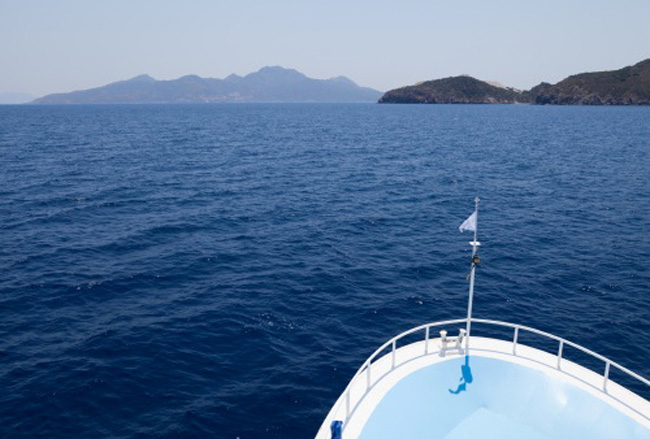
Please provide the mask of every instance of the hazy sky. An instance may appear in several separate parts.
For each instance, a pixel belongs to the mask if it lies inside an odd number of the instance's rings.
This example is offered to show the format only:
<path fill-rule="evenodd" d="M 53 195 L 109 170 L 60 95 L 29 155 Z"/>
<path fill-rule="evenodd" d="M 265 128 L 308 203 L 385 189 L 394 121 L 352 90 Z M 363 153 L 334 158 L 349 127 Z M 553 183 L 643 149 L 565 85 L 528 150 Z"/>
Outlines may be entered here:
<path fill-rule="evenodd" d="M 147 73 L 158 79 L 172 79 L 188 74 L 222 78 L 232 73 L 247 74 L 269 64 L 297 69 L 315 79 L 344 75 L 363 85 L 385 90 L 429 79 L 466 74 L 520 88 L 529 88 L 542 81 L 556 82 L 571 74 L 585 71 L 618 69 L 650 57 L 650 0 L 458 0 L 385 0 L 183 0 L 0 0 L 0 92 L 23 92 L 38 95 L 93 87 Z"/>

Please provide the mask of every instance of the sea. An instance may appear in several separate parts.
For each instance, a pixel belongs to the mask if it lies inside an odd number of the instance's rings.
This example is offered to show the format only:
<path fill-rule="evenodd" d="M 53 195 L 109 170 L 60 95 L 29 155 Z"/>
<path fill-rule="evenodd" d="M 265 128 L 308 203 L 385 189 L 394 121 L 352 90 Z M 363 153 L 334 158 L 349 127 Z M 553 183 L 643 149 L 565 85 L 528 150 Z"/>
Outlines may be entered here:
<path fill-rule="evenodd" d="M 457 229 L 472 212 L 479 196 L 478 233 L 481 261 L 476 276 L 474 316 L 523 324 L 561 336 L 606 356 L 645 377 L 650 377 L 650 107 L 566 107 L 519 105 L 234 104 L 219 105 L 0 106 L 0 438 L 227 438 L 313 438 L 330 408 L 359 366 L 378 346 L 400 332 L 428 322 L 466 317 L 472 236 Z M 557 345 L 531 338 L 529 342 L 556 353 Z M 636 392 L 648 391 L 637 382 L 629 383 Z M 591 362 L 593 369 L 603 373 L 603 362 Z"/>

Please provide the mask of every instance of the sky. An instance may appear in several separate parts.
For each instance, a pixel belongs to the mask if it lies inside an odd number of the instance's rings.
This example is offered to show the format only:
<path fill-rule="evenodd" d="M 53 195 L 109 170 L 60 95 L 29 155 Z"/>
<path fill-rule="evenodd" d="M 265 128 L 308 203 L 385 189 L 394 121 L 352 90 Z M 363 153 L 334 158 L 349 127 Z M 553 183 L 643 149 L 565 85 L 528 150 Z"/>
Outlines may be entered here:
<path fill-rule="evenodd" d="M 232 73 L 244 75 L 273 64 L 296 69 L 310 77 L 322 79 L 343 75 L 360 84 L 384 91 L 425 80 L 465 74 L 526 90 L 543 81 L 555 83 L 570 75 L 587 71 L 614 70 L 650 58 L 650 0 L 445 0 L 182 0 L 0 0 L 0 92 L 24 92 L 35 96 L 95 87 L 146 73 L 158 79 L 173 79 L 189 74 L 222 79 Z"/>

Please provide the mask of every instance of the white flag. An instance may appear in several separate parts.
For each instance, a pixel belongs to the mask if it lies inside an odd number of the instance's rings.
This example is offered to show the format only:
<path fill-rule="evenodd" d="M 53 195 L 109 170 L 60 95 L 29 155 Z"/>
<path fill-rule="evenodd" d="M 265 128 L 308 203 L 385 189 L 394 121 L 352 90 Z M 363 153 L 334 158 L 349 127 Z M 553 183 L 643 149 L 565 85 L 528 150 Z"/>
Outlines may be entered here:
<path fill-rule="evenodd" d="M 462 232 L 466 230 L 471 231 L 476 231 L 477 225 L 477 211 L 476 211 L 471 215 L 463 222 L 459 228 L 460 232 Z"/>

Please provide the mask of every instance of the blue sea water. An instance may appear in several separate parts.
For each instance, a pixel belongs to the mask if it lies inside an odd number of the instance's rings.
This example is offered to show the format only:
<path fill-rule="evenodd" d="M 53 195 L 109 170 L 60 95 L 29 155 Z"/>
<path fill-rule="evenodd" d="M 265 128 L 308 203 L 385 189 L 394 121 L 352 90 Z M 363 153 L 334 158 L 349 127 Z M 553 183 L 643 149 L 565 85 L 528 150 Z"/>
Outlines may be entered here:
<path fill-rule="evenodd" d="M 473 198 L 480 195 L 479 237 L 483 244 L 474 305 L 475 316 L 527 324 L 582 344 L 648 377 L 650 364 L 650 108 L 614 107 L 319 105 L 0 106 L 0 438 L 312 438 L 329 409 L 359 365 L 388 337 L 428 321 L 465 317 L 470 236 L 458 233 L 458 225 L 473 211 Z"/>

